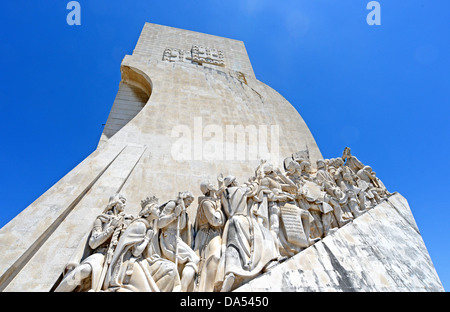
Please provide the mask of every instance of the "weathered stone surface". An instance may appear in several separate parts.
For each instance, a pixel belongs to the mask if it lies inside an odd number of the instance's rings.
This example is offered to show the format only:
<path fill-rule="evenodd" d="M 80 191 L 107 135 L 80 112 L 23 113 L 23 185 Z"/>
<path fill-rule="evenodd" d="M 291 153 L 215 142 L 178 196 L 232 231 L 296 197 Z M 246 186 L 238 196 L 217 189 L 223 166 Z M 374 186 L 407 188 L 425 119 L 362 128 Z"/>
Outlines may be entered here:
<path fill-rule="evenodd" d="M 57 226 L 41 244 L 32 256 L 14 276 L 4 289 L 6 291 L 46 291 L 50 290 L 60 275 L 68 260 L 72 255 L 82 239 L 90 230 L 97 215 L 101 213 L 107 204 L 108 196 L 104 196 L 105 193 L 112 194 L 120 191 L 133 168 L 140 158 L 145 149 L 143 146 L 127 146 L 118 156 L 114 161 L 90 188 L 87 192 L 64 219 L 60 220 Z"/>
<path fill-rule="evenodd" d="M 4 288 L 9 282 L 11 278 L 17 274 L 35 252 L 40 249 L 43 242 L 50 237 L 60 224 L 71 212 L 116 159 L 121 152 L 122 148 L 112 147 L 104 150 L 101 153 L 97 150 L 88 157 L 34 202 L 0 230 L 0 248 L 4 251 L 0 263 L 0 290 Z M 53 252 L 48 252 L 53 255 Z"/>
<path fill-rule="evenodd" d="M 394 292 L 444 291 L 441 283 L 418 230 L 406 199 L 396 192 L 386 201 L 372 209 L 310 247 L 275 267 L 268 272 L 243 285 L 234 291 L 272 291 L 277 292 L 296 291 L 301 292 L 340 291 L 377 292 L 383 291 Z"/>

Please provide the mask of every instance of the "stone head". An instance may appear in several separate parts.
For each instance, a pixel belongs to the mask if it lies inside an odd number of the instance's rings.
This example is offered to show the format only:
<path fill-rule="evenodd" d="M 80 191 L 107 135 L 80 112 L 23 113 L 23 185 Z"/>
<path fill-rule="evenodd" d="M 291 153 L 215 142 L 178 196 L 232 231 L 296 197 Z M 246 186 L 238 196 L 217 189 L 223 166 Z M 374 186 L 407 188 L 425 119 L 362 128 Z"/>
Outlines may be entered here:
<path fill-rule="evenodd" d="M 343 179 L 348 182 L 352 182 L 353 181 L 352 177 L 350 173 L 347 172 L 343 174 Z"/>
<path fill-rule="evenodd" d="M 104 213 L 105 213 L 114 209 L 116 209 L 116 212 L 121 212 L 125 209 L 126 203 L 126 199 L 122 194 L 116 193 L 110 196 L 108 204 L 104 211 Z"/>
<path fill-rule="evenodd" d="M 326 167 L 325 161 L 322 159 L 318 159 L 316 162 L 318 170 L 319 169 L 325 169 Z"/>
<path fill-rule="evenodd" d="M 205 195 L 211 191 L 215 191 L 214 185 L 212 184 L 208 181 L 202 181 L 200 185 L 200 189 L 202 193 L 203 194 Z"/>
<path fill-rule="evenodd" d="M 180 193 L 180 197 L 184 202 L 184 204 L 186 208 L 194 201 L 194 197 L 192 193 L 190 191 L 187 191 Z"/>
<path fill-rule="evenodd" d="M 224 178 L 224 183 L 226 187 L 236 186 L 238 185 L 236 179 L 236 177 L 231 175 Z"/>
<path fill-rule="evenodd" d="M 141 208 L 142 208 L 139 214 L 140 217 L 151 219 L 151 220 L 159 218 L 159 214 L 160 214 L 158 207 L 158 200 L 155 196 L 151 196 L 141 201 Z"/>
<path fill-rule="evenodd" d="M 309 173 L 311 173 L 311 166 L 309 162 L 307 161 L 302 161 L 300 164 L 300 165 L 302 172 Z"/>
<path fill-rule="evenodd" d="M 286 171 L 292 174 L 301 169 L 300 165 L 295 161 L 293 160 L 291 160 L 288 164 L 286 168 Z"/>

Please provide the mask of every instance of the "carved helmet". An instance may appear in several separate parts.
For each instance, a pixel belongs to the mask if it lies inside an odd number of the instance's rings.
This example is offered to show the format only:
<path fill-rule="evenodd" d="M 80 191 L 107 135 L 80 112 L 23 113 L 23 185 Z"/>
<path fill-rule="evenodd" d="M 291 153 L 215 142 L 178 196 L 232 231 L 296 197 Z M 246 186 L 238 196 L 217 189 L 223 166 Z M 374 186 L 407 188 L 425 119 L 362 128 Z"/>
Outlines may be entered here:
<path fill-rule="evenodd" d="M 232 183 L 236 181 L 236 177 L 231 175 L 224 178 L 224 183 L 226 187 L 230 186 Z"/>

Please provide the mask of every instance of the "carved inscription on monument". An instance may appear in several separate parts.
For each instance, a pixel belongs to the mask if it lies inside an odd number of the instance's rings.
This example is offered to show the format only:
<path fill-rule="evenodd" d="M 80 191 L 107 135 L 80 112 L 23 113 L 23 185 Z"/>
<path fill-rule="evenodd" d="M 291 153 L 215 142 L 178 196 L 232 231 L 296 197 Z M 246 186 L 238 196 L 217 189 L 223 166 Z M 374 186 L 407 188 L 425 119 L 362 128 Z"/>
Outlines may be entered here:
<path fill-rule="evenodd" d="M 288 241 L 296 246 L 300 246 L 304 245 L 306 239 L 301 219 L 301 210 L 297 206 L 289 204 L 285 204 L 285 205 L 281 207 L 281 216 L 284 226 Z"/>
<path fill-rule="evenodd" d="M 190 63 L 191 61 L 191 52 L 180 49 L 172 48 L 166 48 L 164 51 L 163 57 L 163 61 L 174 62 L 186 62 Z"/>
<path fill-rule="evenodd" d="M 225 66 L 224 57 L 223 51 L 215 48 L 201 46 L 197 45 L 193 45 L 190 51 L 174 48 L 166 48 L 164 51 L 162 60 L 170 62 L 180 62 L 202 64 L 210 64 L 218 66 Z"/>
<path fill-rule="evenodd" d="M 206 63 L 220 66 L 224 66 L 224 56 L 223 51 L 214 48 L 206 47 L 195 45 L 193 45 L 191 52 L 192 56 L 192 60 L 195 62 L 202 63 Z"/>

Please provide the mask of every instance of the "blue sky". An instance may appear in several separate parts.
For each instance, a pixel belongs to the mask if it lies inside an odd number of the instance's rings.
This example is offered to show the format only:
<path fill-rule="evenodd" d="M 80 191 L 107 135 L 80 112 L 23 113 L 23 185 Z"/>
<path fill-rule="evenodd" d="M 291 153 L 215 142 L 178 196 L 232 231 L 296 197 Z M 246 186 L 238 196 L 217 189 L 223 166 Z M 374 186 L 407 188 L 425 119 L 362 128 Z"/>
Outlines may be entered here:
<path fill-rule="evenodd" d="M 2 144 L 0 162 L 3 166 L 0 191 L 0 227 L 2 227 L 90 154 L 96 147 L 116 94 L 120 78 L 120 63 L 125 54 L 131 54 L 145 22 L 149 22 L 236 39 L 244 41 L 257 78 L 282 94 L 300 113 L 312 132 L 325 158 L 340 156 L 345 146 L 351 147 L 352 151 L 364 164 L 371 165 L 390 191 L 397 191 L 407 198 L 425 243 L 445 289 L 450 290 L 450 253 L 449 232 L 450 208 L 446 197 L 450 190 L 450 162 L 447 158 L 450 151 L 450 17 L 450 2 L 421 0 L 397 1 L 381 0 L 381 26 L 369 26 L 366 22 L 368 0 L 224 1 L 169 1 L 129 0 L 125 1 L 81 0 L 81 26 L 70 26 L 66 23 L 67 1 L 58 0 L 34 1 L 15 0 L 3 3 L 0 15 L 0 129 Z"/>

